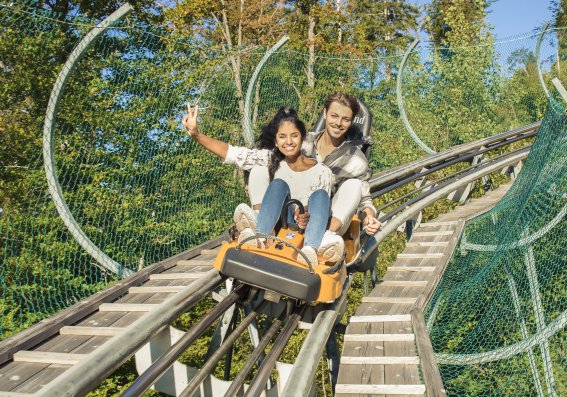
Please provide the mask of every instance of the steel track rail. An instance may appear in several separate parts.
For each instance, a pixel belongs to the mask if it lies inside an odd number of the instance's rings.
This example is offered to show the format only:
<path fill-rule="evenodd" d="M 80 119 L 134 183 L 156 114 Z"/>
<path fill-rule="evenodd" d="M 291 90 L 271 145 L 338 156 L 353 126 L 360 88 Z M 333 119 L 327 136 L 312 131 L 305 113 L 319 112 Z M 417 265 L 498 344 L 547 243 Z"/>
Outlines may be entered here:
<path fill-rule="evenodd" d="M 238 338 L 246 331 L 248 326 L 256 319 L 258 315 L 267 305 L 268 301 L 264 300 L 244 318 L 241 322 L 230 334 L 222 344 L 209 358 L 203 365 L 199 371 L 191 380 L 178 397 L 189 397 L 193 395 L 199 387 L 201 383 L 212 371 L 225 353 L 226 353 L 231 349 Z"/>
<path fill-rule="evenodd" d="M 498 142 L 489 147 L 486 147 L 482 149 L 476 149 L 453 158 L 448 159 L 442 163 L 433 165 L 428 168 L 424 168 L 423 171 L 417 173 L 406 177 L 397 182 L 388 185 L 388 186 L 373 192 L 371 197 L 375 198 L 380 196 L 416 180 L 461 162 L 471 160 L 475 157 L 524 139 L 535 136 L 536 132 L 532 130 L 531 132 L 511 138 L 505 141 Z"/>
<path fill-rule="evenodd" d="M 341 317 L 345 310 L 347 297 L 351 282 L 350 275 L 345 282 L 341 296 L 334 303 L 329 306 L 327 310 L 323 310 L 317 315 L 297 357 L 293 368 L 282 393 L 282 397 L 287 397 L 308 396 L 314 381 L 318 364 L 321 358 L 328 339 L 334 327 Z"/>
<path fill-rule="evenodd" d="M 287 322 L 287 314 L 285 309 L 284 309 L 270 327 L 259 342 L 258 346 L 252 352 L 240 371 L 232 382 L 224 396 L 227 397 L 231 397 L 237 394 L 244 384 L 246 378 L 251 371 L 256 362 L 259 360 L 267 346 L 284 322 Z"/>
<path fill-rule="evenodd" d="M 423 209 L 457 189 L 484 176 L 525 159 L 529 153 L 529 149 L 525 148 L 517 152 L 510 154 L 490 163 L 483 163 L 483 166 L 463 175 L 458 179 L 441 185 L 435 189 L 432 189 L 424 194 L 421 199 L 410 205 L 394 217 L 388 217 L 389 220 L 378 233 L 368 240 L 363 250 L 361 261 L 365 260 L 389 234 L 393 232 L 408 219 L 416 215 Z"/>
<path fill-rule="evenodd" d="M 113 338 L 75 365 L 70 368 L 62 375 L 48 384 L 35 395 L 39 396 L 52 397 L 84 395 L 98 385 L 100 381 L 108 376 L 130 357 L 142 346 L 150 340 L 159 330 L 168 325 L 220 285 L 223 279 L 213 268 L 187 287 L 167 299 L 156 308 L 141 317 L 129 326 L 121 333 Z"/>
<path fill-rule="evenodd" d="M 379 219 L 382 222 L 388 221 L 404 209 L 421 200 L 438 190 L 474 172 L 490 165 L 506 159 L 516 154 L 524 153 L 527 156 L 532 146 L 528 146 L 520 149 L 497 157 L 487 162 L 478 164 L 470 167 L 460 172 L 442 179 L 448 179 L 426 191 L 418 195 L 399 205 Z M 397 200 L 394 200 L 387 205 L 389 206 L 397 202 Z"/>
<path fill-rule="evenodd" d="M 223 313 L 239 299 L 243 289 L 241 286 L 227 296 L 196 324 L 189 330 L 161 356 L 143 373 L 121 394 L 121 397 L 132 397 L 139 396 L 153 384 L 179 357 L 191 344 L 195 342 L 212 323 L 221 317 Z"/>
<path fill-rule="evenodd" d="M 497 147 L 505 146 L 512 139 L 515 141 L 525 138 L 531 137 L 535 135 L 541 123 L 537 122 L 530 125 L 518 128 L 492 137 L 486 138 L 467 144 L 457 146 L 448 150 L 398 167 L 390 170 L 377 173 L 371 178 L 369 182 L 372 194 L 390 185 L 420 172 L 424 168 L 434 167 L 445 163 L 468 153 L 484 147 L 489 151 Z"/>
<path fill-rule="evenodd" d="M 272 347 L 251 382 L 248 389 L 245 394 L 245 397 L 258 397 L 264 390 L 269 377 L 275 365 L 277 360 L 283 352 L 289 340 L 298 326 L 300 320 L 306 308 L 306 303 L 301 306 L 296 308 L 293 314 L 290 315 L 280 333 L 276 339 Z"/>

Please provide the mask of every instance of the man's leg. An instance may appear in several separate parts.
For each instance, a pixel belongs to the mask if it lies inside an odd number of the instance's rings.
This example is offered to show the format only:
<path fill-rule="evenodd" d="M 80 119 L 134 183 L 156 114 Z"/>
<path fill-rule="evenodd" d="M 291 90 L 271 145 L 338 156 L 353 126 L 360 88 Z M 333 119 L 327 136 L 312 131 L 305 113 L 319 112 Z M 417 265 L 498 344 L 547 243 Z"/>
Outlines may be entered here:
<path fill-rule="evenodd" d="M 332 199 L 331 209 L 332 215 L 329 228 L 329 231 L 334 232 L 342 236 L 348 228 L 352 219 L 358 208 L 362 195 L 362 182 L 358 179 L 347 179 L 338 189 Z"/>
<path fill-rule="evenodd" d="M 267 190 L 269 184 L 270 184 L 268 168 L 261 166 L 256 166 L 251 169 L 249 177 L 249 181 L 248 190 L 250 198 L 251 205 L 253 209 L 257 211 L 260 209 L 262 201 Z"/>
<path fill-rule="evenodd" d="M 247 228 L 256 229 L 256 222 L 261 203 L 270 182 L 268 168 L 260 166 L 256 166 L 250 171 L 248 188 L 247 190 L 249 195 L 252 208 L 243 203 L 236 208 L 234 214 L 234 221 L 236 228 L 239 232 Z"/>

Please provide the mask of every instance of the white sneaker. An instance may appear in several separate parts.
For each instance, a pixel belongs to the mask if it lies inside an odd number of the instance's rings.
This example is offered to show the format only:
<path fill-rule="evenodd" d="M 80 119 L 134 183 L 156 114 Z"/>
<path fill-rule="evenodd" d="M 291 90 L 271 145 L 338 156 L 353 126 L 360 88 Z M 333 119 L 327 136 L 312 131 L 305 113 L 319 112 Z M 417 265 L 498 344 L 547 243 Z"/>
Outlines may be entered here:
<path fill-rule="evenodd" d="M 238 237 L 238 243 L 245 242 L 241 245 L 257 248 L 265 248 L 264 239 L 254 238 L 256 234 L 254 230 L 250 228 L 244 228 L 240 233 Z"/>
<path fill-rule="evenodd" d="M 316 267 L 318 264 L 318 259 L 317 252 L 314 247 L 308 246 L 304 246 L 301 250 L 302 253 L 306 256 L 310 263 L 312 267 Z M 297 261 L 305 265 L 308 265 L 303 255 L 299 254 L 298 253 Z"/>
<path fill-rule="evenodd" d="M 246 204 L 240 203 L 236 208 L 234 212 L 234 217 L 233 217 L 237 231 L 241 232 L 247 228 L 254 230 L 256 229 L 256 223 L 257 215 L 255 211 Z"/>
<path fill-rule="evenodd" d="M 342 237 L 333 232 L 327 230 L 324 235 L 317 253 L 325 258 L 327 261 L 334 262 L 338 261 L 344 254 L 344 241 Z"/>

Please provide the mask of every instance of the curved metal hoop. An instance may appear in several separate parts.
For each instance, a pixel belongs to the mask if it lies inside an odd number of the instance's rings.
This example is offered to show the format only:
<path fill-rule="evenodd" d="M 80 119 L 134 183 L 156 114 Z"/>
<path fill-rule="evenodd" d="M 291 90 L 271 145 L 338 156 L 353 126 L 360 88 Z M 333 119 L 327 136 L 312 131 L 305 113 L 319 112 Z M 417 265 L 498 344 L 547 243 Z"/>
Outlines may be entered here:
<path fill-rule="evenodd" d="M 473 354 L 435 354 L 438 364 L 453 365 L 466 365 L 477 364 L 502 360 L 524 352 L 544 342 L 562 330 L 567 324 L 567 311 L 564 311 L 552 322 L 540 331 L 525 339 L 509 346 L 485 352 Z"/>
<path fill-rule="evenodd" d="M 406 129 L 414 141 L 425 151 L 430 154 L 438 153 L 429 147 L 419 138 L 410 124 L 405 111 L 404 106 L 402 94 L 402 87 L 403 73 L 405 65 L 409 56 L 414 49 L 421 40 L 417 37 L 411 44 L 404 55 L 401 62 L 398 70 L 398 74 L 396 88 L 396 93 L 397 103 L 403 123 Z"/>
<path fill-rule="evenodd" d="M 70 75 L 91 44 L 108 29 L 111 25 L 130 13 L 133 9 L 130 4 L 126 3 L 96 26 L 86 35 L 74 49 L 65 63 L 53 87 L 46 112 L 43 131 L 43 149 L 44 167 L 50 193 L 61 218 L 71 234 L 83 249 L 103 267 L 121 276 L 126 276 L 133 273 L 131 270 L 121 265 L 109 257 L 89 239 L 78 224 L 66 203 L 58 177 L 54 159 L 53 145 L 54 127 L 59 103 Z"/>
<path fill-rule="evenodd" d="M 557 215 L 545 226 L 536 232 L 528 236 L 521 238 L 521 239 L 511 243 L 500 245 L 486 245 L 471 243 L 464 239 L 459 248 L 466 250 L 488 252 L 510 250 L 529 244 L 545 235 L 558 224 L 561 222 L 567 213 L 567 205 L 565 205 Z"/>
<path fill-rule="evenodd" d="M 549 92 L 547 88 L 543 79 L 540 62 L 540 52 L 541 44 L 543 40 L 543 38 L 550 24 L 549 22 L 546 22 L 541 31 L 539 35 L 538 40 L 536 46 L 536 62 L 539 82 L 547 98 L 548 96 L 549 98 Z"/>
<path fill-rule="evenodd" d="M 272 47 L 266 52 L 261 60 L 256 67 L 249 82 L 245 98 L 244 111 L 244 122 L 245 130 L 244 132 L 245 142 L 248 147 L 252 147 L 254 143 L 254 137 L 252 129 L 251 110 L 252 95 L 260 73 L 269 58 L 281 47 L 289 40 L 289 36 L 284 36 Z"/>

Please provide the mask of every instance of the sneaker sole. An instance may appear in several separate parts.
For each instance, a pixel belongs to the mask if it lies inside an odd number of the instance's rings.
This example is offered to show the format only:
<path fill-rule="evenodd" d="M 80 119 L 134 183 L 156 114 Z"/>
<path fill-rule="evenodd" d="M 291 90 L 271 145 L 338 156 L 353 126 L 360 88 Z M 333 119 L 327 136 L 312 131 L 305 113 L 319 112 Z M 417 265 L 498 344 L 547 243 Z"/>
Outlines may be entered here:
<path fill-rule="evenodd" d="M 327 261 L 334 262 L 338 261 L 342 255 L 339 255 L 339 254 L 334 246 L 329 246 L 331 247 L 326 247 L 318 249 L 318 254 L 324 257 Z"/>

